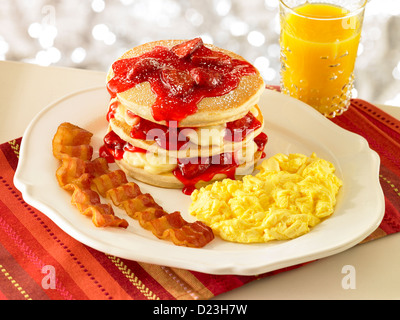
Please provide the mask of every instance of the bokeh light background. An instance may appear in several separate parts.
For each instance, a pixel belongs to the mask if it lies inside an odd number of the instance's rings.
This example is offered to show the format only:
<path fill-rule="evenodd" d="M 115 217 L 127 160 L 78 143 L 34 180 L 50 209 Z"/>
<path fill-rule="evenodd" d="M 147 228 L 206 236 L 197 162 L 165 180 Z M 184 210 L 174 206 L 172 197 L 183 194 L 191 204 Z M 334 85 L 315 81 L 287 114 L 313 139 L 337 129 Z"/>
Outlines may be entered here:
<path fill-rule="evenodd" d="M 59 66 L 106 71 L 113 60 L 129 48 L 149 41 L 163 39 L 187 39 L 200 35 L 204 41 L 236 52 L 254 64 L 261 72 L 267 84 L 280 84 L 278 0 L 0 0 L 0 60 L 21 61 L 46 66 Z M 356 66 L 356 81 L 353 96 L 377 103 L 400 106 L 400 0 L 370 0 L 367 6 Z"/>

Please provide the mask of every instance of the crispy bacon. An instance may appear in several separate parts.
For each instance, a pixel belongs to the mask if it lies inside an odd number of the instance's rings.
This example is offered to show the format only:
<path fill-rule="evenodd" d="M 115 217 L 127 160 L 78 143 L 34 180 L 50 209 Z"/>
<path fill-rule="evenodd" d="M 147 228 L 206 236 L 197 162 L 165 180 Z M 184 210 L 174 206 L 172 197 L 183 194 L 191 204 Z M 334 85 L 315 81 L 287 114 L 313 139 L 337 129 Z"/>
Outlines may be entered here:
<path fill-rule="evenodd" d="M 90 160 L 92 156 L 93 152 L 93 148 L 90 144 L 91 138 L 94 135 L 90 132 L 72 124 L 65 122 L 59 126 L 55 135 L 52 142 L 53 151 L 53 155 L 58 159 L 62 160 L 66 156 L 79 158 L 83 160 Z"/>
<path fill-rule="evenodd" d="M 57 146 L 53 148 L 53 153 L 55 157 L 61 160 L 65 157 L 67 156 L 71 157 L 75 157 L 84 160 L 89 160 L 92 158 L 93 152 L 93 148 L 94 147 L 85 145 L 67 146 L 61 146 L 57 145 Z"/>
<path fill-rule="evenodd" d="M 76 184 L 82 187 L 89 188 L 91 183 L 92 178 L 97 177 L 104 174 L 109 172 L 108 165 L 107 161 L 103 158 L 97 158 L 93 160 L 89 161 L 78 158 L 65 155 L 62 159 L 61 166 L 57 169 L 56 174 L 57 179 L 60 186 L 67 190 L 70 188 L 69 184 Z"/>
<path fill-rule="evenodd" d="M 91 206 L 86 209 L 84 213 L 85 215 L 92 216 L 92 220 L 95 226 L 100 227 L 117 227 L 128 228 L 128 222 L 124 219 L 119 218 L 114 215 L 113 209 L 110 204 L 98 204 L 100 205 Z"/>
<path fill-rule="evenodd" d="M 171 229 L 178 229 L 184 226 L 187 222 L 181 217 L 180 212 L 177 212 L 177 211 L 172 213 L 164 215 L 162 217 L 152 220 L 150 223 L 152 231 L 156 236 L 162 239 L 164 239 L 169 237 L 169 233 Z"/>
<path fill-rule="evenodd" d="M 121 205 L 130 217 L 135 217 L 137 212 L 141 212 L 149 208 L 153 208 L 162 209 L 154 200 L 152 196 L 150 194 L 146 193 L 147 194 L 141 194 L 136 197 L 129 199 L 126 200 L 121 203 Z"/>
<path fill-rule="evenodd" d="M 65 123 L 60 124 L 55 135 L 53 139 L 53 144 L 60 145 L 78 145 L 82 144 L 86 145 L 90 145 L 91 139 L 93 135 L 92 133 L 80 127 L 67 122 L 63 122 Z"/>
<path fill-rule="evenodd" d="M 157 231 L 152 230 L 152 222 L 168 214 L 169 213 L 165 212 L 162 208 L 158 208 L 152 207 L 144 210 L 145 211 L 140 211 L 135 213 L 137 219 L 142 227 L 153 232 L 153 234 L 157 236 Z"/>
<path fill-rule="evenodd" d="M 198 221 L 193 223 L 190 223 L 184 220 L 179 212 L 167 213 L 154 200 L 150 194 L 140 194 L 134 198 L 123 201 L 121 205 L 130 217 L 139 221 L 140 225 L 144 228 L 149 230 L 157 237 L 161 239 L 170 239 L 174 244 L 179 245 L 199 248 L 204 246 L 212 240 L 213 240 L 214 236 L 212 229 L 207 226 L 203 223 Z"/>
<path fill-rule="evenodd" d="M 211 241 L 215 237 L 211 229 L 203 223 L 199 221 L 191 223 L 184 220 L 181 216 L 179 212 L 172 212 L 174 213 L 167 214 L 157 219 L 152 220 L 150 223 L 151 227 L 150 228 L 154 235 L 162 239 L 171 239 L 172 242 L 177 245 L 192 247 L 202 247 Z"/>
<path fill-rule="evenodd" d="M 122 208 L 132 218 L 139 221 L 140 225 L 144 228 L 149 230 L 157 237 L 161 239 L 168 239 L 177 245 L 193 247 L 199 248 L 204 246 L 215 238 L 211 228 L 200 222 L 189 223 L 182 218 L 180 212 L 167 213 L 154 199 L 149 193 L 142 194 L 139 187 L 133 181 L 118 187 L 110 189 L 106 192 L 106 196 L 112 200 L 114 204 Z"/>
<path fill-rule="evenodd" d="M 91 188 L 97 192 L 103 197 L 106 197 L 106 192 L 111 189 L 115 188 L 122 185 L 123 184 L 128 183 L 125 173 L 121 170 L 115 170 L 99 176 L 93 179 L 92 180 L 91 184 Z"/>
<path fill-rule="evenodd" d="M 56 172 L 56 177 L 58 182 L 61 187 L 67 190 L 70 190 L 70 185 L 75 184 L 83 188 L 87 188 L 90 187 L 90 175 L 86 173 L 86 166 L 84 161 L 78 158 L 72 158 L 74 157 L 65 156 L 60 166 Z"/>
<path fill-rule="evenodd" d="M 71 199 L 71 203 L 84 215 L 91 217 L 95 226 L 100 227 L 106 227 L 110 226 L 128 228 L 128 223 L 126 220 L 116 217 L 111 204 L 102 204 L 98 193 L 94 190 L 90 189 L 93 179 L 100 177 L 110 172 L 107 161 L 102 157 L 91 160 L 94 149 L 90 145 L 92 133 L 69 123 L 62 123 L 58 128 L 52 142 L 53 150 L 53 154 L 57 159 L 61 160 L 61 164 L 56 172 L 56 177 L 60 186 L 66 190 L 72 192 Z"/>
<path fill-rule="evenodd" d="M 90 189 L 83 189 L 76 185 L 71 185 L 73 189 L 73 192 L 71 198 L 71 203 L 76 207 L 77 207 L 80 212 L 83 213 L 88 207 L 99 204 L 101 203 L 99 195 L 97 193 Z"/>
<path fill-rule="evenodd" d="M 128 183 L 122 185 L 115 188 L 111 189 L 106 192 L 106 197 L 112 200 L 113 204 L 117 206 L 121 206 L 123 201 L 134 198 L 142 194 L 140 189 L 138 185 L 137 184 L 132 182 L 128 182 Z"/>
<path fill-rule="evenodd" d="M 90 189 L 81 189 L 78 185 L 73 185 L 73 193 L 71 197 L 71 203 L 84 215 L 92 218 L 94 225 L 98 227 L 103 227 L 114 226 L 126 228 L 129 225 L 125 219 L 121 219 L 115 216 L 113 208 L 110 204 L 102 204 L 99 196 L 96 192 Z"/>
<path fill-rule="evenodd" d="M 178 229 L 172 229 L 170 232 L 170 237 L 174 243 L 186 246 L 193 247 L 202 247 L 214 239 L 214 235 L 210 227 L 209 227 L 199 220 L 195 222 L 187 224 Z"/>
<path fill-rule="evenodd" d="M 214 237 L 213 230 L 201 222 L 190 223 L 184 220 L 179 211 L 167 213 L 154 199 L 149 193 L 143 194 L 136 183 L 128 181 L 125 173 L 121 170 L 110 171 L 106 159 L 101 157 L 91 160 L 93 149 L 90 145 L 92 134 L 87 131 L 69 123 L 62 123 L 53 139 L 53 153 L 56 158 L 61 160 L 61 164 L 56 173 L 59 185 L 68 191 L 72 192 L 71 202 L 82 214 L 92 218 L 94 225 L 98 227 L 105 227 L 109 226 L 127 228 L 129 223 L 124 219 L 116 217 L 111 204 L 101 204 L 100 196 L 111 200 L 114 205 L 123 209 L 132 218 L 138 220 L 141 226 L 150 231 L 158 238 L 170 240 L 177 245 L 200 248 L 210 242 Z"/>
<path fill-rule="evenodd" d="M 90 161 L 86 161 L 85 164 L 85 173 L 89 174 L 93 177 L 97 177 L 106 174 L 110 172 L 108 165 L 108 163 L 106 159 L 102 157 L 99 157 L 95 159 Z"/>

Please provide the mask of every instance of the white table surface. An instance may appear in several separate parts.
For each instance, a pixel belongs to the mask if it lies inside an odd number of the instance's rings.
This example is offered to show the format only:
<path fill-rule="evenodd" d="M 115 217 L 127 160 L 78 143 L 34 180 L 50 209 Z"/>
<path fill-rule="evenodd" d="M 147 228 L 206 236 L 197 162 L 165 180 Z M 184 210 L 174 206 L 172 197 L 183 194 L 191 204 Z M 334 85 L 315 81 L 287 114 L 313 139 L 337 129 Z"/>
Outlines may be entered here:
<path fill-rule="evenodd" d="M 285 272 L 256 281 L 250 283 L 242 287 L 218 296 L 213 299 L 302 299 L 400 299 L 400 232 L 380 239 L 356 246 L 344 252 L 311 263 L 294 270 Z M 0 118 L 0 143 L 22 136 L 25 129 L 34 116 L 51 102 L 75 91 L 105 84 L 105 72 L 55 67 L 43 67 L 18 62 L 0 61 L 0 108 L 2 116 Z M 341 271 L 346 264 L 354 267 L 354 282 L 356 286 L 354 289 L 343 289 L 342 281 L 346 274 Z M 400 107 L 380 106 L 385 111 L 400 119 Z"/>

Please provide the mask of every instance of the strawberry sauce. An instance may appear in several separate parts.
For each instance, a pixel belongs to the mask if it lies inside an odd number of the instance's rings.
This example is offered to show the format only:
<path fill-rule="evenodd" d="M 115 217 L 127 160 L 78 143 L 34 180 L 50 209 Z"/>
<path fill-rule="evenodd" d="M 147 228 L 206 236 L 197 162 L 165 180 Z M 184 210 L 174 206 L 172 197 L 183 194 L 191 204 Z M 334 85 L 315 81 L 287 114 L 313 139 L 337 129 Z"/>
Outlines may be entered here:
<path fill-rule="evenodd" d="M 190 195 L 195 189 L 195 185 L 200 181 L 210 181 L 217 174 L 224 174 L 231 179 L 235 179 L 236 168 L 240 165 L 236 158 L 235 153 L 228 153 L 228 152 L 206 158 L 206 157 L 194 159 L 178 159 L 178 165 L 173 171 L 174 176 L 184 184 L 183 193 Z M 257 146 L 257 151 L 263 151 L 268 139 L 267 135 L 264 133 L 260 133 L 254 140 Z M 264 152 L 262 157 L 265 157 Z"/>
<path fill-rule="evenodd" d="M 122 160 L 125 151 L 146 153 L 146 150 L 133 146 L 129 143 L 120 138 L 114 131 L 110 131 L 110 132 L 106 134 L 103 140 L 104 142 L 103 146 L 100 147 L 99 152 L 100 157 L 104 157 L 108 163 L 112 163 L 116 160 Z"/>
<path fill-rule="evenodd" d="M 195 185 L 200 181 L 210 181 L 217 174 L 224 174 L 231 179 L 235 179 L 235 172 L 239 164 L 235 158 L 235 153 L 224 153 L 222 154 L 206 158 L 188 159 L 178 159 L 178 165 L 173 171 L 174 176 L 184 184 L 182 191 L 184 194 L 189 195 L 196 189 Z"/>
<path fill-rule="evenodd" d="M 183 150 L 188 144 L 189 140 L 186 136 L 181 133 L 181 128 L 172 125 L 168 126 L 158 124 L 142 118 L 136 115 L 129 111 L 127 111 L 128 115 L 135 120 L 135 124 L 131 127 L 130 136 L 135 139 L 138 139 L 154 141 L 162 148 L 168 150 Z"/>
<path fill-rule="evenodd" d="M 184 184 L 183 193 L 189 195 L 195 190 L 195 185 L 200 181 L 209 181 L 217 174 L 225 174 L 227 178 L 234 179 L 236 168 L 240 165 L 235 158 L 235 153 L 230 153 L 226 152 L 215 156 L 184 159 L 178 159 L 178 165 L 172 172 L 174 176 Z M 104 138 L 104 144 L 100 149 L 100 156 L 105 158 L 110 163 L 122 159 L 125 152 L 135 152 L 146 153 L 146 150 L 133 146 L 122 139 L 111 130 Z M 254 140 L 257 146 L 257 151 L 263 151 L 268 139 L 267 135 L 264 133 L 260 133 Z M 265 157 L 264 152 L 262 157 Z"/>
<path fill-rule="evenodd" d="M 247 135 L 251 132 L 253 132 L 261 127 L 262 123 L 249 111 L 244 117 L 226 124 L 226 129 L 227 129 L 225 134 L 224 139 L 228 141 L 239 142 L 244 140 Z"/>
<path fill-rule="evenodd" d="M 157 46 L 151 51 L 137 57 L 117 60 L 112 66 L 114 77 L 107 83 L 107 88 L 111 96 L 115 97 L 117 93 L 125 91 L 143 82 L 148 81 L 152 91 L 156 96 L 156 100 L 152 107 L 152 115 L 156 121 L 180 121 L 189 115 L 194 114 L 197 110 L 197 105 L 204 97 L 215 97 L 224 95 L 235 89 L 244 75 L 256 74 L 256 69 L 248 62 L 237 59 L 233 59 L 227 55 L 210 49 L 204 46 L 200 37 L 177 45 L 170 49 L 163 46 Z"/>

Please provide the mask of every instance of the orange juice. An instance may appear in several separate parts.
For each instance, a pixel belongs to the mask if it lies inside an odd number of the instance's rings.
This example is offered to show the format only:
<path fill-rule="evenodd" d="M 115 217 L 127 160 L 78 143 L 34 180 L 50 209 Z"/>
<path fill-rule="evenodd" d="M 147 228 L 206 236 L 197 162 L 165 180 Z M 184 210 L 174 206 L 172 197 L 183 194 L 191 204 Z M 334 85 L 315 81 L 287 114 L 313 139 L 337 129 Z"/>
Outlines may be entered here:
<path fill-rule="evenodd" d="M 281 12 L 281 35 L 280 39 L 282 68 L 281 73 L 281 83 L 283 92 L 307 103 L 327 116 L 334 116 L 346 110 L 348 106 L 353 86 L 353 73 L 361 31 L 362 16 L 350 15 L 350 11 L 335 5 L 320 3 L 307 3 L 294 8 L 290 11 Z"/>

